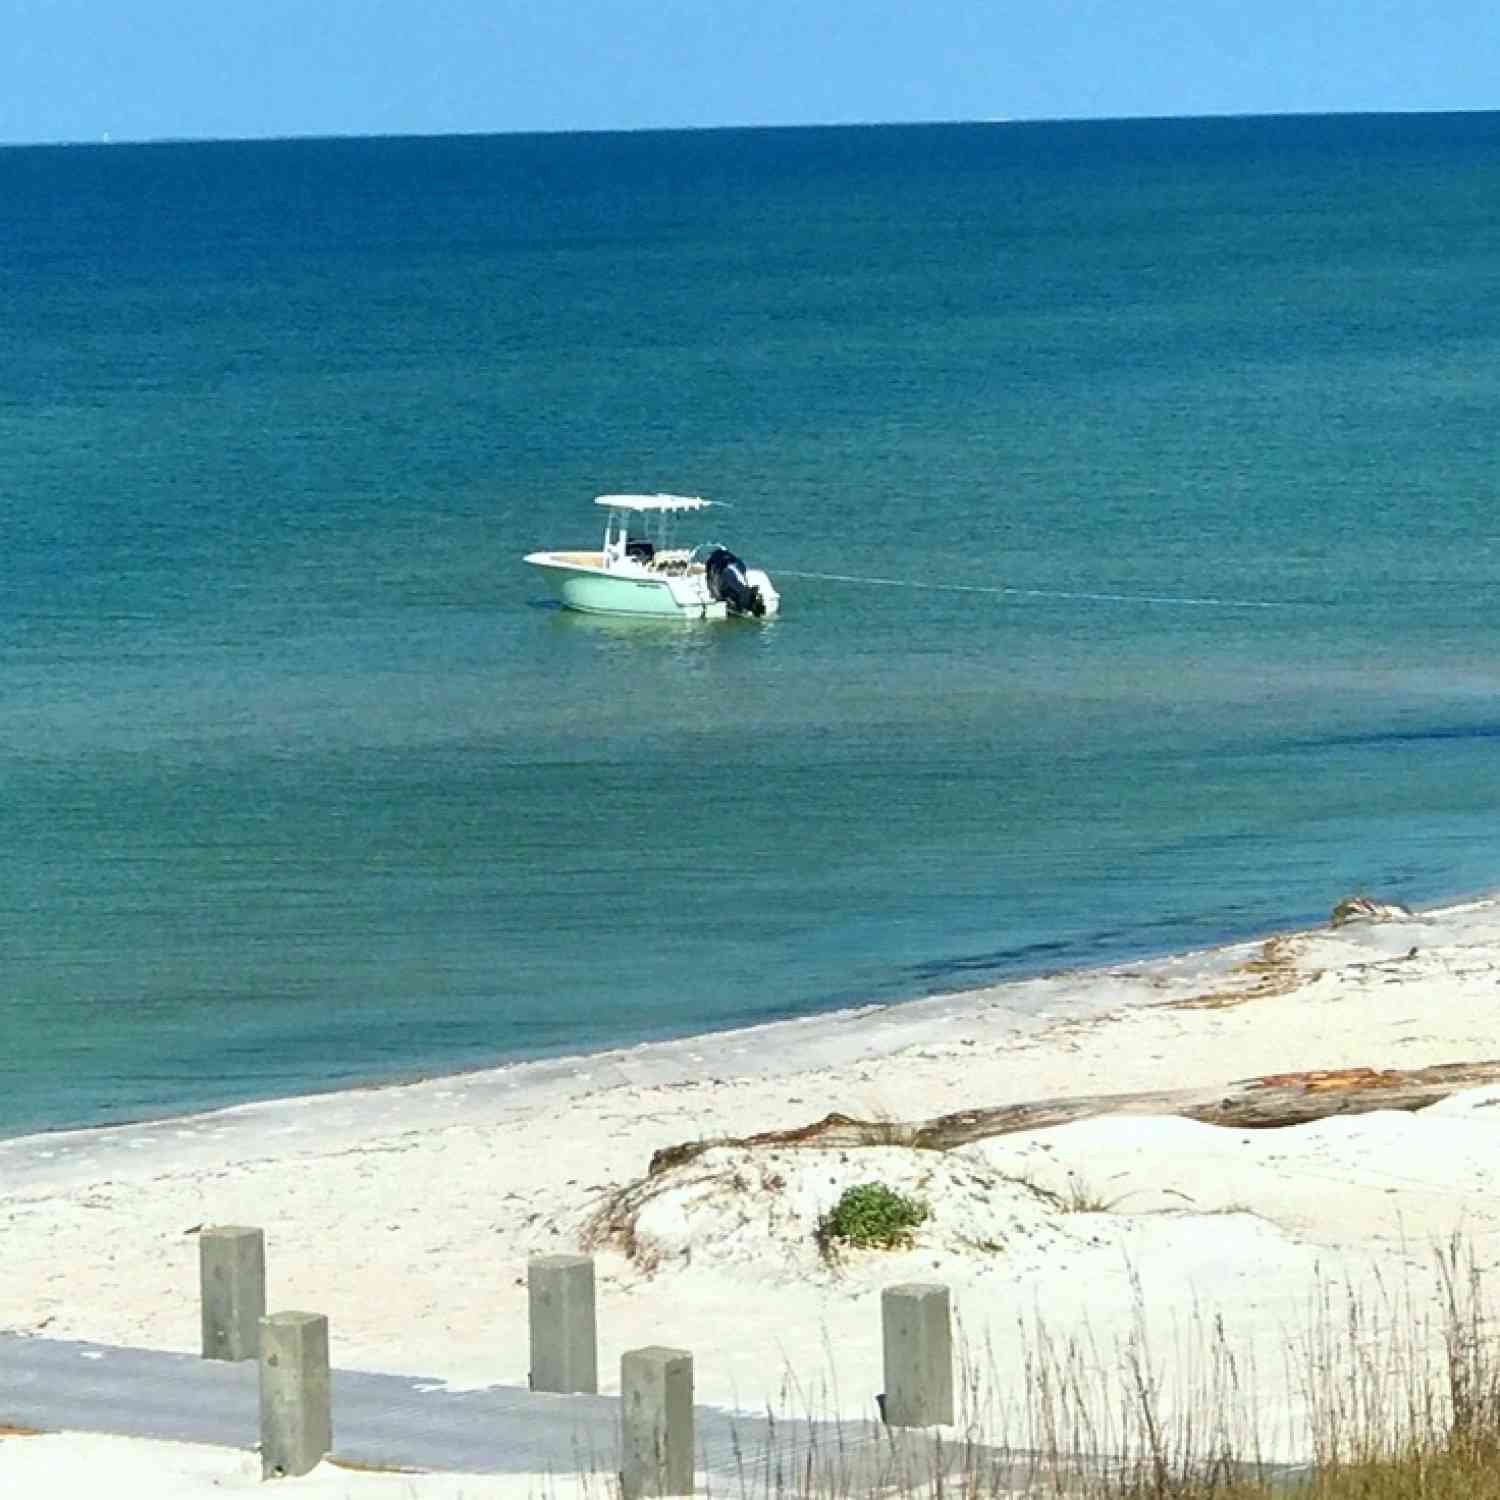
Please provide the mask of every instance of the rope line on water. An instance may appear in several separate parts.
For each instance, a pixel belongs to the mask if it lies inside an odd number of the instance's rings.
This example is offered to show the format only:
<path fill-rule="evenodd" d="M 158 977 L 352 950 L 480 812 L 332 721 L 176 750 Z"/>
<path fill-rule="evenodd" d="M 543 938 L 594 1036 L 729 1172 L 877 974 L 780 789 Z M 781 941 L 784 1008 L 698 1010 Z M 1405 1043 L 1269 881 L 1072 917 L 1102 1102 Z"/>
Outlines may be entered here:
<path fill-rule="evenodd" d="M 1173 596 L 1037 589 L 1008 586 L 950 583 L 837 574 L 774 568 L 768 570 L 773 576 L 927 590 L 1094 602 L 1113 602 L 1221 608 L 1273 610 L 1300 607 L 1293 602 L 1234 599 L 1211 597 Z"/>

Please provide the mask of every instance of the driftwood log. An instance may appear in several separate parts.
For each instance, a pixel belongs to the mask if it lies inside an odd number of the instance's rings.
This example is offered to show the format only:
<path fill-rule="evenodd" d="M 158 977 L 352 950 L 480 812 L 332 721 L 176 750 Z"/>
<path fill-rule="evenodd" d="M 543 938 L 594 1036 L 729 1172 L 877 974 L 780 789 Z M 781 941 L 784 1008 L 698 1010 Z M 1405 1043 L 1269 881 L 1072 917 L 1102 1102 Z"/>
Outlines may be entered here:
<path fill-rule="evenodd" d="M 1441 1064 L 1413 1070 L 1377 1070 L 1366 1067 L 1266 1075 L 1208 1088 L 1055 1098 L 959 1112 L 912 1122 L 863 1121 L 836 1112 L 806 1126 L 733 1138 L 699 1140 L 661 1148 L 652 1155 L 649 1172 L 652 1176 L 689 1162 L 716 1147 L 794 1147 L 847 1148 L 892 1145 L 943 1152 L 981 1139 L 1107 1115 L 1175 1115 L 1223 1127 L 1263 1129 L 1289 1126 L 1338 1115 L 1352 1115 L 1381 1110 L 1417 1111 L 1463 1089 L 1500 1083 L 1500 1060 Z"/>

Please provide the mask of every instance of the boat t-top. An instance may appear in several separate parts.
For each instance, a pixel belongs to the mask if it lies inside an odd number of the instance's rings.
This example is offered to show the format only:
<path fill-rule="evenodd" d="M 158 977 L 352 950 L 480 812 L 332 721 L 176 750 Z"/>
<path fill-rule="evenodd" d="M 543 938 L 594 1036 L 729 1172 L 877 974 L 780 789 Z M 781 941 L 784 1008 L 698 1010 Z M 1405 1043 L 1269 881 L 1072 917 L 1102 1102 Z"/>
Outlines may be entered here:
<path fill-rule="evenodd" d="M 667 494 L 610 494 L 597 497 L 595 503 L 608 511 L 600 550 L 537 551 L 523 559 L 540 571 L 563 606 L 588 613 L 717 619 L 733 616 L 757 618 L 777 613 L 780 598 L 764 571 L 748 569 L 736 555 L 714 542 L 688 548 L 674 547 L 672 532 L 679 516 L 714 508 L 714 502 L 702 498 Z"/>

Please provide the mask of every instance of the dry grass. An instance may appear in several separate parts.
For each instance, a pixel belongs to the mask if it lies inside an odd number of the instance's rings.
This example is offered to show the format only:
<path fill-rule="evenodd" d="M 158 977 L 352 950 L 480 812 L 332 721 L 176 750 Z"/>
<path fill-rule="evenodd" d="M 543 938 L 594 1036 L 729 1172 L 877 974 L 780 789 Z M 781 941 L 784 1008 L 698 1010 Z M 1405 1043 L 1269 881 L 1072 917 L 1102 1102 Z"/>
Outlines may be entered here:
<path fill-rule="evenodd" d="M 1021 1389 L 1001 1392 L 989 1348 L 968 1346 L 959 1328 L 957 1440 L 938 1441 L 936 1433 L 887 1431 L 872 1444 L 863 1423 L 824 1423 L 814 1440 L 772 1437 L 760 1450 L 739 1455 L 739 1482 L 717 1487 L 732 1500 L 848 1500 L 868 1496 L 924 1500 L 1287 1500 L 1500 1500 L 1500 1363 L 1485 1326 L 1483 1281 L 1473 1258 L 1455 1240 L 1434 1255 L 1442 1323 L 1435 1327 L 1408 1292 L 1358 1293 L 1348 1286 L 1324 1285 L 1308 1312 L 1307 1327 L 1285 1351 L 1305 1408 L 1305 1424 L 1295 1433 L 1266 1432 L 1253 1369 L 1219 1318 L 1195 1309 L 1167 1359 L 1150 1337 L 1142 1314 L 1125 1343 L 1102 1350 L 1087 1336 L 1057 1341 L 1035 1324 L 1017 1324 L 1025 1353 Z M 816 1421 L 819 1403 L 788 1379 L 782 1406 Z M 1291 1451 L 1306 1455 L 1296 1463 L 1266 1457 Z"/>

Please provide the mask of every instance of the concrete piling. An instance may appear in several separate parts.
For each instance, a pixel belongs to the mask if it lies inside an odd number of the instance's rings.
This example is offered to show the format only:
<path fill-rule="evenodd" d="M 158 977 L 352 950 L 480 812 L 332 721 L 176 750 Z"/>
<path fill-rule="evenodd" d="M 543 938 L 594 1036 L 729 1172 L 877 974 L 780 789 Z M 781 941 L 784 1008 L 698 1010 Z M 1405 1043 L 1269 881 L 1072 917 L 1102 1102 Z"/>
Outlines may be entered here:
<path fill-rule="evenodd" d="M 693 1361 L 689 1351 L 653 1346 L 626 1352 L 621 1361 L 622 1470 L 620 1477 L 622 1500 L 639 1500 L 648 1496 L 692 1495 L 694 1483 Z"/>
<path fill-rule="evenodd" d="M 259 1324 L 266 1307 L 264 1235 L 262 1229 L 237 1226 L 205 1226 L 199 1232 L 202 1358 L 235 1362 L 256 1357 L 259 1350 Z"/>
<path fill-rule="evenodd" d="M 310 1472 L 332 1449 L 330 1361 L 327 1317 L 318 1314 L 290 1311 L 264 1317 L 260 1324 L 260 1429 L 263 1478 L 297 1477 Z"/>
<path fill-rule="evenodd" d="M 595 1394 L 598 1390 L 595 1275 L 593 1260 L 588 1256 L 559 1254 L 534 1257 L 528 1263 L 530 1354 L 530 1384 L 534 1391 Z"/>
<path fill-rule="evenodd" d="M 954 1375 L 949 1290 L 945 1285 L 914 1283 L 887 1287 L 882 1294 L 884 1369 L 884 1422 L 893 1427 L 915 1427 L 954 1422 Z"/>

